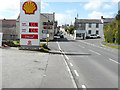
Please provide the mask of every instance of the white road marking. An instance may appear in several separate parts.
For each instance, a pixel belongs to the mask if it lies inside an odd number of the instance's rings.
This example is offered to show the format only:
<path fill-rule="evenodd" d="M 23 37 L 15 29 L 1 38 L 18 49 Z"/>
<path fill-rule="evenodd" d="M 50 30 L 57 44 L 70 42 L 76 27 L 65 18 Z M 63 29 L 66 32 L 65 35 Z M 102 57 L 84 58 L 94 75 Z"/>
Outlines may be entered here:
<path fill-rule="evenodd" d="M 77 88 L 77 85 L 76 84 L 73 76 L 67 63 L 65 59 L 64 60 L 64 56 L 63 59 L 65 63 L 67 68 L 70 75 L 70 77 L 72 81 L 74 88 Z"/>
<path fill-rule="evenodd" d="M 70 77 L 72 81 L 74 88 L 77 88 L 77 85 L 75 81 L 71 71 L 69 66 L 68 65 L 67 61 L 64 59 L 64 56 L 65 54 L 66 58 L 68 58 L 69 59 L 62 50 L 61 50 L 61 54 L 62 52 L 64 55 L 63 54 L 62 56 L 66 66 L 69 74 L 70 74 Z M 58 45 L 59 49 L 61 49 L 60 46 L 58 42 L 56 42 Z"/>
<path fill-rule="evenodd" d="M 62 50 L 58 42 L 56 42 L 58 45 L 59 50 L 62 51 Z"/>
<path fill-rule="evenodd" d="M 71 66 L 74 66 L 72 65 L 74 64 L 70 63 Z"/>
<path fill-rule="evenodd" d="M 109 59 L 109 60 L 114 62 L 118 64 L 120 64 L 120 63 L 110 58 Z"/>
<path fill-rule="evenodd" d="M 63 55 L 65 56 L 68 61 L 69 59 L 67 55 Z"/>
<path fill-rule="evenodd" d="M 78 76 L 79 76 L 78 72 L 75 70 L 74 71 L 77 77 Z"/>
<path fill-rule="evenodd" d="M 80 45 L 79 46 L 79 47 L 84 48 L 86 48 Z"/>
<path fill-rule="evenodd" d="M 90 51 L 98 55 L 102 55 L 99 53 L 89 49 L 89 51 Z"/>
<path fill-rule="evenodd" d="M 82 85 L 83 90 L 87 90 L 86 86 L 84 85 Z"/>

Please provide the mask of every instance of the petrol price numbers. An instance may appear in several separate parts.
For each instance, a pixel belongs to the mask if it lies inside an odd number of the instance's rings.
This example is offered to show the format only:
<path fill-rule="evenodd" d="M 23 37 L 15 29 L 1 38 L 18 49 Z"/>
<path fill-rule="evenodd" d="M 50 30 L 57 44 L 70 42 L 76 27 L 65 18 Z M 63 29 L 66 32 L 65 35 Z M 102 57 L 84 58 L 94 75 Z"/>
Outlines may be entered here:
<path fill-rule="evenodd" d="M 38 29 L 29 28 L 29 32 L 32 33 L 38 33 Z"/>

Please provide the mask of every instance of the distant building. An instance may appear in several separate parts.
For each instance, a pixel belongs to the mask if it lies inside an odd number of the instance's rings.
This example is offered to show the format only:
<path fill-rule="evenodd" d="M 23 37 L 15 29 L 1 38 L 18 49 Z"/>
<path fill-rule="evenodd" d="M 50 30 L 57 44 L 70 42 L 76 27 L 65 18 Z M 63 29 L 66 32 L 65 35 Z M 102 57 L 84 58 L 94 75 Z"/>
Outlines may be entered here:
<path fill-rule="evenodd" d="M 102 15 L 101 17 L 101 21 L 104 25 L 105 26 L 109 24 L 115 20 L 115 18 L 104 18 Z"/>
<path fill-rule="evenodd" d="M 76 17 L 74 25 L 75 27 L 75 32 L 76 34 L 75 35 L 76 39 L 86 39 L 86 37 L 88 37 L 92 34 L 96 34 L 101 36 L 102 38 L 103 34 L 103 25 L 100 19 L 77 19 Z"/>
<path fill-rule="evenodd" d="M 3 40 L 16 40 L 17 35 L 16 32 L 16 19 L 4 19 L 0 20 L 0 32 L 4 33 L 3 34 Z"/>

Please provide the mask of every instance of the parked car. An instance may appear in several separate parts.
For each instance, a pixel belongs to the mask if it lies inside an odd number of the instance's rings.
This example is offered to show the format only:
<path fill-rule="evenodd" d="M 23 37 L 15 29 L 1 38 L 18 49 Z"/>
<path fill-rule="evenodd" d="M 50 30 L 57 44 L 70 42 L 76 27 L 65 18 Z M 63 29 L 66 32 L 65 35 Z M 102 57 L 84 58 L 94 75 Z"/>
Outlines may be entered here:
<path fill-rule="evenodd" d="M 101 38 L 100 35 L 97 35 L 97 38 Z"/>
<path fill-rule="evenodd" d="M 90 38 L 95 39 L 97 38 L 97 35 L 96 34 L 92 34 L 91 33 Z"/>
<path fill-rule="evenodd" d="M 64 38 L 64 34 L 65 33 L 61 32 L 56 35 L 61 37 L 59 38 Z"/>
<path fill-rule="evenodd" d="M 60 33 L 60 38 L 64 38 L 64 33 Z"/>

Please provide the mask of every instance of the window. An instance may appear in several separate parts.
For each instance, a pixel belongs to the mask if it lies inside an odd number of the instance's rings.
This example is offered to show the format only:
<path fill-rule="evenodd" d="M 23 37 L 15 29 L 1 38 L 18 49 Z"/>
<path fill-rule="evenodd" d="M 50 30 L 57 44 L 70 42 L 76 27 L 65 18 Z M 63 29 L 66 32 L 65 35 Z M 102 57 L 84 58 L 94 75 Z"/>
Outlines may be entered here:
<path fill-rule="evenodd" d="M 91 34 L 91 30 L 88 30 L 88 34 Z"/>
<path fill-rule="evenodd" d="M 96 34 L 99 34 L 99 31 L 97 29 Z"/>
<path fill-rule="evenodd" d="M 82 27 L 82 24 L 79 24 L 79 27 Z"/>
<path fill-rule="evenodd" d="M 89 27 L 90 29 L 92 24 L 90 23 L 89 23 Z"/>
<path fill-rule="evenodd" d="M 99 28 L 99 23 L 96 23 L 96 28 Z"/>

